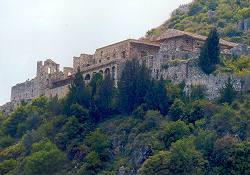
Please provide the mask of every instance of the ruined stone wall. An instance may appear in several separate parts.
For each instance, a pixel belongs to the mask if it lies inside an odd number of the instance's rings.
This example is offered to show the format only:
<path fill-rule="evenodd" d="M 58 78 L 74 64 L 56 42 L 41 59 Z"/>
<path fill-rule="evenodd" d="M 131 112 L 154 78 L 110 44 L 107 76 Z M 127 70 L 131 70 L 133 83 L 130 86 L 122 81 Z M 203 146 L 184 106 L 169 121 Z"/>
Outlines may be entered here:
<path fill-rule="evenodd" d="M 250 46 L 241 44 L 231 49 L 230 50 L 230 54 L 234 56 L 238 56 L 239 57 L 243 55 L 250 55 Z"/>
<path fill-rule="evenodd" d="M 187 58 L 185 59 L 191 58 L 195 56 L 199 53 L 199 49 L 202 44 L 202 42 L 194 40 L 194 39 L 187 37 L 175 37 L 177 38 L 173 38 L 166 40 L 162 43 L 161 42 L 160 50 L 158 56 L 161 59 L 166 61 L 182 58 Z"/>
<path fill-rule="evenodd" d="M 130 58 L 130 40 L 127 40 L 114 44 L 101 48 L 97 49 L 95 53 L 94 57 L 96 61 L 96 63 L 100 64 L 101 63 L 107 60 L 115 59 L 120 58 L 124 58 L 122 59 L 129 58 Z"/>
<path fill-rule="evenodd" d="M 231 77 L 235 88 L 238 92 L 242 90 L 241 77 L 233 76 L 225 74 L 213 75 L 214 74 L 207 75 L 202 72 L 197 64 L 197 60 L 193 60 L 191 61 L 182 61 L 173 63 L 169 63 L 166 67 L 162 67 L 161 71 L 161 75 L 166 79 L 172 80 L 173 83 L 177 84 L 182 82 L 183 80 L 186 84 L 186 92 L 190 91 L 192 85 L 203 85 L 205 86 L 207 95 L 209 99 L 214 99 L 218 97 L 221 89 L 223 88 L 225 84 L 229 77 Z"/>
<path fill-rule="evenodd" d="M 56 96 L 60 99 L 65 98 L 69 91 L 69 88 L 70 84 L 67 84 L 67 85 L 56 87 L 57 88 L 47 89 L 45 92 L 45 96 L 49 98 L 51 97 L 55 97 Z"/>
<path fill-rule="evenodd" d="M 39 95 L 40 96 L 45 95 L 45 90 L 52 87 L 53 82 L 56 81 L 63 80 L 65 76 L 64 76 L 63 72 L 60 71 L 60 65 L 49 59 L 47 59 L 47 60 L 43 62 L 41 61 L 40 60 L 37 64 L 37 74 L 36 78 L 37 80 L 37 84 Z"/>
<path fill-rule="evenodd" d="M 74 57 L 73 60 L 73 68 L 74 72 L 77 72 L 78 66 L 81 70 L 85 67 L 91 66 L 91 65 L 95 64 L 95 59 L 94 61 L 93 55 L 85 54 L 81 54 L 80 57 Z"/>
<path fill-rule="evenodd" d="M 133 58 L 141 58 L 149 56 L 153 56 L 156 55 L 156 54 L 159 50 L 160 49 L 159 46 L 149 45 L 138 43 L 131 43 L 130 46 L 131 46 L 130 57 Z"/>
<path fill-rule="evenodd" d="M 41 61 L 37 62 L 37 75 L 36 77 L 37 81 L 37 85 L 39 89 L 39 95 L 44 95 L 45 91 L 45 89 L 49 87 L 51 83 L 52 82 L 50 77 L 51 77 L 52 74 L 59 74 L 59 64 L 57 64 L 51 60 L 49 59 L 43 62 L 44 61 Z M 56 77 L 58 76 L 54 76 L 54 78 Z"/>
<path fill-rule="evenodd" d="M 64 67 L 63 70 L 63 78 L 66 79 L 70 76 L 73 75 L 74 71 L 73 68 L 69 67 Z"/>
<path fill-rule="evenodd" d="M 5 116 L 6 116 L 13 111 L 14 107 L 14 103 L 10 102 L 7 103 L 2 106 L 0 106 L 0 112 Z"/>
<path fill-rule="evenodd" d="M 112 60 L 110 61 L 100 65 L 98 64 L 83 68 L 82 72 L 81 72 L 85 81 L 85 83 L 89 83 L 91 79 L 96 73 L 100 73 L 101 74 L 105 77 L 108 74 L 110 74 L 113 78 L 115 82 L 116 85 L 121 72 L 121 68 L 124 63 L 124 60 L 122 63 L 122 60 Z M 51 97 L 58 96 L 58 98 L 62 98 L 66 96 L 69 91 L 69 87 L 71 83 L 73 80 L 73 75 L 65 79 L 53 82 L 52 85 L 52 87 L 50 88 L 45 89 L 45 94 L 43 94 L 47 97 Z"/>
<path fill-rule="evenodd" d="M 19 102 L 23 100 L 26 100 L 38 97 L 39 96 L 38 91 L 37 83 L 37 79 L 33 79 L 31 80 L 27 80 L 26 82 L 18 84 L 17 85 L 12 87 L 11 92 L 11 101 L 18 103 Z"/>

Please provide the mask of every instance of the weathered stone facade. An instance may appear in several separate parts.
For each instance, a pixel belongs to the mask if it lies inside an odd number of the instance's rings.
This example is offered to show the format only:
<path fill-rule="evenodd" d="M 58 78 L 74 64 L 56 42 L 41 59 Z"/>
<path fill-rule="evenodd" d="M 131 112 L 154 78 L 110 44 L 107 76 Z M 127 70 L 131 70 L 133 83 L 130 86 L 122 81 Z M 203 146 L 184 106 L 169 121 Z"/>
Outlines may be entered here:
<path fill-rule="evenodd" d="M 172 80 L 173 83 L 180 83 L 184 81 L 186 85 L 185 89 L 187 93 L 188 92 L 190 91 L 191 87 L 197 85 L 201 85 L 205 87 L 206 91 L 206 93 L 209 99 L 214 99 L 218 97 L 219 95 L 220 90 L 223 88 L 229 77 L 231 78 L 235 88 L 237 91 L 241 91 L 243 87 L 242 86 L 242 81 L 244 77 L 240 77 L 224 74 L 215 75 L 211 74 L 212 75 L 207 75 L 201 71 L 198 65 L 197 64 L 197 59 L 193 59 L 191 60 L 177 60 L 167 63 L 167 66 L 162 66 L 164 67 L 159 68 L 162 76 L 166 79 Z"/>
<path fill-rule="evenodd" d="M 119 78 L 125 61 L 129 59 L 136 59 L 145 60 L 147 65 L 151 69 L 153 78 L 160 78 L 160 76 L 171 80 L 175 83 L 178 83 L 182 81 L 186 82 L 187 92 L 191 85 L 198 84 L 206 85 L 209 98 L 217 98 L 219 90 L 225 83 L 228 77 L 227 75 L 213 75 L 207 76 L 200 70 L 196 63 L 197 58 L 206 38 L 206 37 L 186 32 L 170 29 L 158 38 L 150 41 L 146 40 L 139 40 L 129 39 L 97 49 L 93 55 L 89 54 L 82 54 L 78 57 L 73 57 L 73 68 L 69 67 L 63 68 L 63 71 L 60 71 L 60 65 L 49 59 L 43 62 L 39 61 L 37 64 L 37 73 L 35 78 L 14 86 L 11 92 L 11 102 L 1 108 L 7 112 L 9 108 L 18 104 L 22 101 L 27 101 L 40 96 L 52 97 L 57 96 L 61 98 L 65 97 L 69 90 L 69 86 L 72 81 L 77 70 L 79 68 L 87 84 L 90 81 L 94 74 L 100 73 L 104 76 L 110 73 L 116 84 Z M 221 53 L 230 54 L 238 53 L 238 55 L 249 54 L 249 46 L 244 47 L 234 43 L 228 42 L 224 40 L 220 40 Z M 235 83 L 235 87 L 239 90 L 243 88 L 241 79 L 238 77 L 233 77 Z M 250 80 L 248 81 L 249 77 L 245 77 L 244 81 L 248 84 Z"/>
<path fill-rule="evenodd" d="M 216 75 L 207 75 L 202 72 L 199 67 L 197 62 L 201 47 L 203 46 L 206 37 L 201 36 L 171 29 L 164 35 L 157 40 L 161 41 L 160 49 L 153 61 L 149 59 L 152 71 L 152 75 L 156 78 L 158 78 L 162 76 L 166 79 L 172 80 L 173 83 L 179 83 L 183 81 L 186 83 L 186 91 L 190 90 L 192 85 L 205 85 L 207 94 L 209 99 L 214 99 L 218 97 L 220 89 L 225 85 L 225 83 L 230 76 L 234 83 L 236 90 L 241 91 L 239 90 L 249 91 L 249 87 L 246 86 L 250 83 L 250 76 L 238 77 L 224 74 Z M 239 56 L 244 55 L 250 55 L 249 46 L 242 45 L 229 42 L 224 40 L 220 40 L 221 53 L 227 55 L 235 55 Z"/>

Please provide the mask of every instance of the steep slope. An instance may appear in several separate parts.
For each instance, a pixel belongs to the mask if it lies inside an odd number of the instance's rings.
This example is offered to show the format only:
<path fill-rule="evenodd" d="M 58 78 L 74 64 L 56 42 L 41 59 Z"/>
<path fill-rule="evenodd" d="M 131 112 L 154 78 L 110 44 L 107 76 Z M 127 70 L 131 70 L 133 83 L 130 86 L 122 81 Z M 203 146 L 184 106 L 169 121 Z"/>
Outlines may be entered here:
<path fill-rule="evenodd" d="M 235 42 L 250 44 L 250 0 L 195 0 L 191 3 L 186 5 L 182 5 L 172 13 L 172 17 L 160 26 L 147 32 L 147 37 L 153 37 L 158 36 L 162 33 L 167 29 L 172 28 L 195 33 L 203 35 L 207 35 L 210 28 L 217 27 L 220 33 L 222 38 Z"/>

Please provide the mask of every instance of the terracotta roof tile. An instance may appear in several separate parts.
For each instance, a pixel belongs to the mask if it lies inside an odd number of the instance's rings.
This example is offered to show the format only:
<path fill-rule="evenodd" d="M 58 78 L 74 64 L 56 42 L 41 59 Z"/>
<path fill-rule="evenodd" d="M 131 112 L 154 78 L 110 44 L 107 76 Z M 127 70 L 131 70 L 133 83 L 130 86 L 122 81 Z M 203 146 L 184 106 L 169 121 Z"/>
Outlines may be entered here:
<path fill-rule="evenodd" d="M 168 39 L 177 37 L 182 36 L 189 36 L 195 39 L 204 41 L 208 38 L 205 36 L 204 36 L 188 32 L 178 30 L 174 29 L 168 29 L 167 31 L 163 33 L 160 37 L 157 38 L 157 41 L 160 41 Z M 231 42 L 221 39 L 220 40 L 220 44 L 227 46 L 234 47 L 238 45 L 239 44 Z"/>

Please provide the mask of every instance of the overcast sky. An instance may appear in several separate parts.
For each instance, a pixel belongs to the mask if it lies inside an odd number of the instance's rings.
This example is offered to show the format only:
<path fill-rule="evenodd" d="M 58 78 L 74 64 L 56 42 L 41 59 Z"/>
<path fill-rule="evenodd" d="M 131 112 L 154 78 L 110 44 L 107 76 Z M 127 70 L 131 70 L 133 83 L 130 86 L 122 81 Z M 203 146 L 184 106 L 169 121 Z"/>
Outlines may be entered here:
<path fill-rule="evenodd" d="M 182 4 L 190 2 L 192 0 L 0 0 L 0 100 L 0 105 L 10 100 L 11 86 L 24 81 L 35 76 L 36 70 L 36 61 L 51 58 L 63 66 L 72 66 L 72 60 L 73 56 L 77 56 L 81 53 L 94 53 L 95 49 L 102 46 L 128 38 L 138 38 L 144 35 L 150 29 L 159 26 L 168 18 L 172 11 Z"/>

